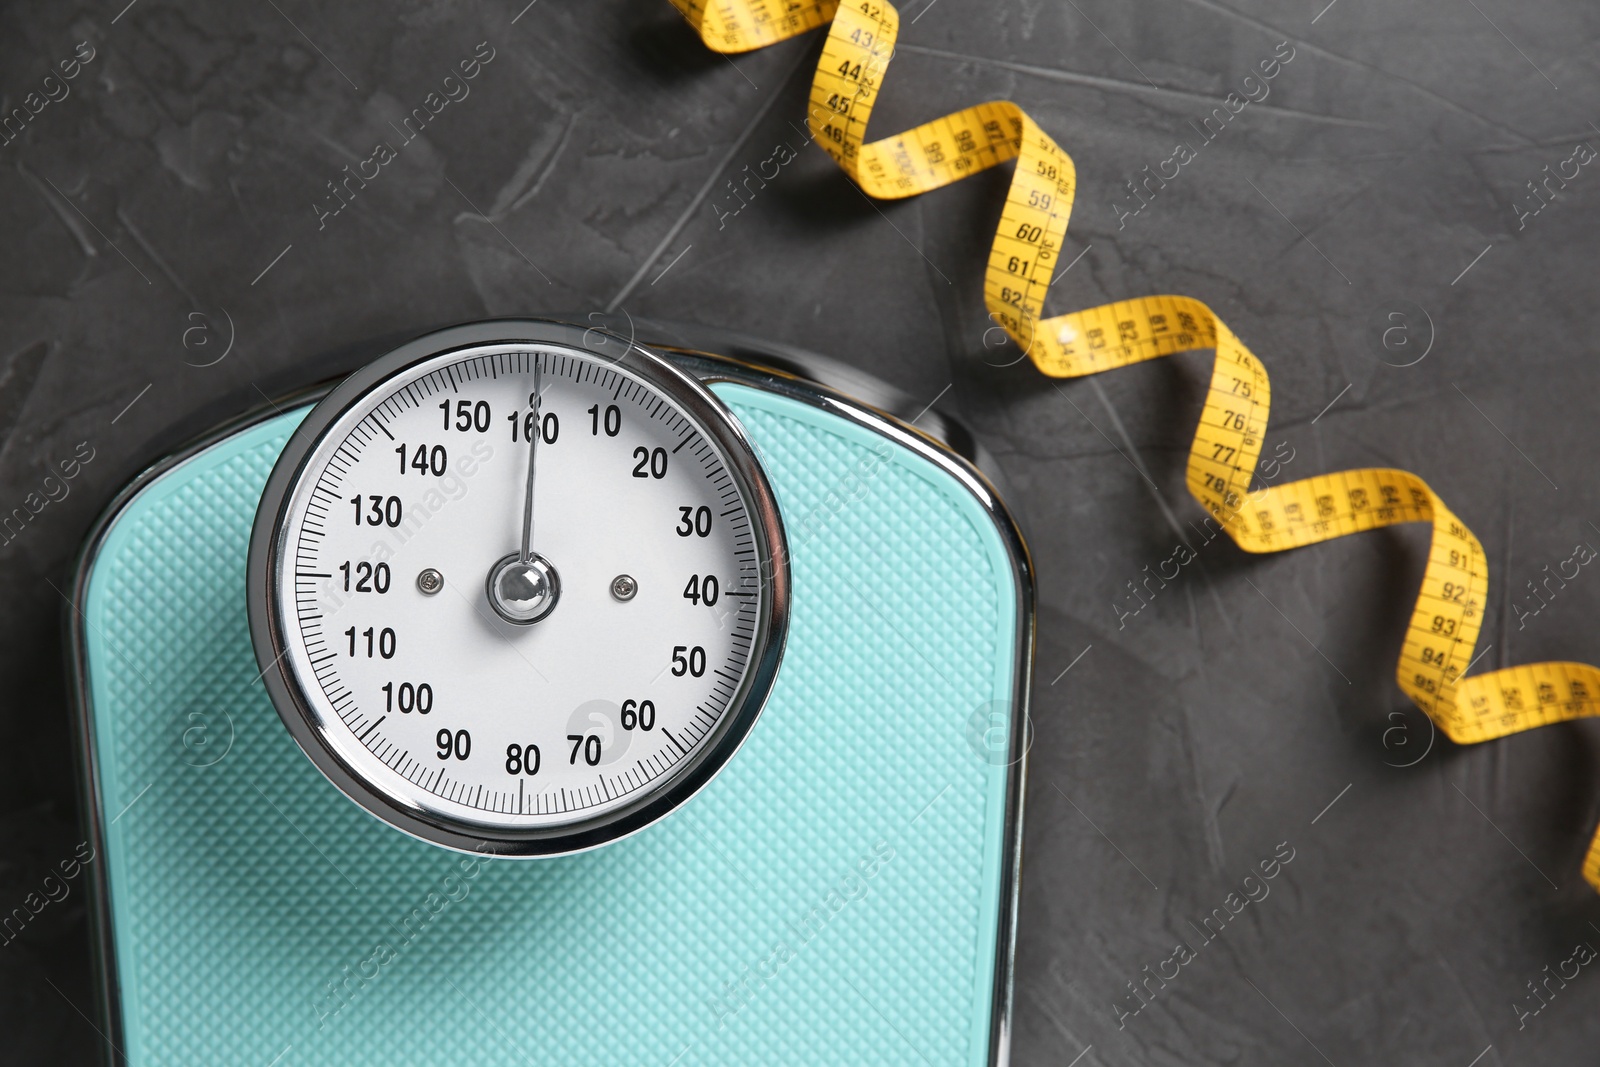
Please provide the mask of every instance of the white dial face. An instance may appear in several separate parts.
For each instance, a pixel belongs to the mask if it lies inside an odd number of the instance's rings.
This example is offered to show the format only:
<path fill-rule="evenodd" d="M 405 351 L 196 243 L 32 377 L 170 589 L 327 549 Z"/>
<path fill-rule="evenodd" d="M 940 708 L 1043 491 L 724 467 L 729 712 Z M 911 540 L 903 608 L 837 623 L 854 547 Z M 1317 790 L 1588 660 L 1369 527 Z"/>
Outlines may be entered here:
<path fill-rule="evenodd" d="M 632 372 L 585 352 L 560 346 L 494 345 L 433 357 L 384 381 L 333 422 L 311 452 L 288 496 L 275 579 L 286 659 L 323 741 L 355 775 L 399 804 L 468 826 L 523 831 L 575 825 L 633 803 L 667 783 L 714 739 L 745 679 L 764 595 L 751 509 L 720 450 L 677 400 Z M 529 625 L 506 620 L 491 603 L 489 572 L 509 555 L 520 561 L 530 464 L 534 464 L 530 553 L 554 572 L 547 613 Z"/>

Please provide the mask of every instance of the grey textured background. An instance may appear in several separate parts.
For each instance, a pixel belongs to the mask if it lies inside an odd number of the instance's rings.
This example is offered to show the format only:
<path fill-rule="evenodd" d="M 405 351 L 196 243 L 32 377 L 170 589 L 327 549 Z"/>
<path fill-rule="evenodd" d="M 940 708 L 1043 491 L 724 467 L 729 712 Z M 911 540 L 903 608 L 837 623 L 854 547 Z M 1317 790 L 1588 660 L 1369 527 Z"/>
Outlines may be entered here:
<path fill-rule="evenodd" d="M 1394 687 L 1394 661 L 1427 546 L 1423 527 L 1372 533 L 1279 556 L 1249 557 L 1219 540 L 1120 630 L 1114 603 L 1201 513 L 1183 490 L 1183 462 L 1210 363 L 1204 352 L 1058 387 L 985 340 L 980 271 L 1007 175 L 999 171 L 909 202 L 871 205 L 812 147 L 721 229 L 714 206 L 724 180 L 796 134 L 819 34 L 730 60 L 705 52 L 664 0 L 535 3 L 410 2 L 110 3 L 10 4 L 0 16 L 0 102 L 8 112 L 83 40 L 97 56 L 0 156 L 0 507 L 15 508 L 83 440 L 95 458 L 0 557 L 0 906 L 9 911 L 79 841 L 60 625 L 70 559 L 97 512 L 154 449 L 305 374 L 321 355 L 371 338 L 490 315 L 609 306 L 742 329 L 840 357 L 930 400 L 969 420 L 1011 477 L 1040 575 L 1040 632 L 1017 985 L 1015 1059 L 1019 1064 L 1570 1064 L 1593 1061 L 1600 981 L 1585 970 L 1519 1030 L 1527 983 L 1600 936 L 1600 903 L 1578 873 L 1600 800 L 1593 726 L 1565 725 L 1466 750 L 1437 739 Z M 1425 477 L 1486 543 L 1494 574 L 1480 669 L 1542 659 L 1600 660 L 1600 579 L 1585 570 L 1534 616 L 1525 585 L 1600 535 L 1591 471 L 1600 443 L 1592 346 L 1600 173 L 1589 167 L 1519 232 L 1515 202 L 1583 138 L 1600 145 L 1599 7 L 1581 3 L 1162 0 L 1152 3 L 916 0 L 874 124 L 879 135 L 991 97 L 1017 100 L 1075 156 L 1081 186 L 1052 312 L 1160 291 L 1191 293 L 1213 306 L 1267 363 L 1276 401 L 1267 442 L 1292 455 L 1284 479 L 1369 464 L 1405 467 Z M 82 885 L 0 952 L 0 1059 L 9 1064 L 91 1062 L 96 1051 Z M 481 40 L 497 53 L 480 78 L 321 232 L 312 204 Z M 1285 39 L 1296 52 L 1273 85 L 1120 231 L 1113 203 Z M 1284 841 L 1296 851 L 1271 888 L 1120 1030 L 1113 1002 Z"/>

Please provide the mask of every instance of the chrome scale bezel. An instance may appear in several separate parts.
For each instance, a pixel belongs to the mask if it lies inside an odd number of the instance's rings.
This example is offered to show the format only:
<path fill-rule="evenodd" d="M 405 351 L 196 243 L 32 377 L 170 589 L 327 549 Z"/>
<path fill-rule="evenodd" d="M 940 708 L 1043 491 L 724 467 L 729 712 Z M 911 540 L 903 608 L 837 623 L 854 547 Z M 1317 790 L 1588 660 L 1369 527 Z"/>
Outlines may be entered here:
<path fill-rule="evenodd" d="M 912 417 L 910 400 L 886 384 L 850 367 L 844 377 L 840 364 L 811 352 L 713 329 L 665 322 L 641 322 L 649 346 L 707 385 L 725 380 L 771 391 L 835 413 L 898 442 L 950 473 L 981 503 L 1009 552 L 1017 607 L 1017 643 L 1014 653 L 1013 712 L 1009 724 L 1001 877 L 988 1062 L 991 1067 L 1009 1066 L 1013 1029 L 1015 959 L 1032 669 L 1036 629 L 1032 562 L 1021 529 L 995 487 L 1005 485 L 997 467 L 962 424 L 934 408 Z M 117 517 L 149 484 L 212 446 L 296 406 L 323 400 L 338 383 L 327 382 L 276 394 L 276 399 L 223 423 L 151 462 L 112 499 L 89 533 L 74 568 L 70 610 L 65 612 L 83 827 L 99 853 L 104 854 L 108 824 L 100 791 L 92 704 L 88 682 L 86 609 L 89 576 Z M 96 991 L 107 1065 L 125 1067 L 121 1003 L 106 863 L 89 864 L 91 942 L 97 973 Z M 867 404 L 843 394 L 834 385 L 871 397 Z M 562 316 L 574 330 L 573 320 L 594 321 L 602 316 Z"/>
<path fill-rule="evenodd" d="M 618 840 L 659 820 L 705 787 L 742 744 L 758 718 L 776 677 L 786 637 L 789 606 L 789 571 L 782 523 L 773 493 L 740 423 L 707 387 L 662 356 L 602 330 L 535 320 L 512 320 L 452 327 L 414 339 L 349 376 L 309 413 L 291 437 L 267 481 L 252 533 L 247 575 L 250 624 L 257 662 L 274 705 L 301 749 L 334 785 L 376 817 L 417 838 L 464 852 L 520 858 L 573 854 Z M 566 352 L 599 362 L 640 381 L 679 406 L 718 452 L 749 511 L 758 563 L 761 600 L 746 671 L 711 733 L 667 779 L 641 790 L 638 796 L 615 809 L 555 826 L 521 829 L 494 827 L 454 815 L 445 801 L 365 776 L 345 761 L 330 734 L 346 729 L 342 721 L 329 718 L 305 680 L 294 671 L 286 642 L 292 621 L 278 595 L 294 553 L 288 543 L 288 512 L 303 478 L 318 473 L 307 468 L 330 430 L 424 365 L 531 349 Z"/>

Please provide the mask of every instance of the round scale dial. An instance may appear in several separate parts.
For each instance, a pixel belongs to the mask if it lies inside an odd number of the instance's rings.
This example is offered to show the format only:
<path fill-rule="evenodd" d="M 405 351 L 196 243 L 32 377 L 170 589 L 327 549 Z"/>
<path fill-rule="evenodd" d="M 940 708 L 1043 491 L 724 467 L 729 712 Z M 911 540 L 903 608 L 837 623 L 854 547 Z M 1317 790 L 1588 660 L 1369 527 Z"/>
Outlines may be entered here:
<path fill-rule="evenodd" d="M 659 817 L 704 784 L 742 741 L 769 689 L 781 646 L 787 582 L 776 510 L 759 467 L 734 418 L 703 386 L 658 356 L 609 335 L 550 324 L 524 324 L 533 339 L 453 347 L 415 342 L 342 385 L 312 413 L 278 465 L 258 516 L 257 648 L 281 711 L 300 744 L 333 781 L 374 813 L 409 832 L 449 846 L 525 855 L 571 852 L 624 835 Z"/>

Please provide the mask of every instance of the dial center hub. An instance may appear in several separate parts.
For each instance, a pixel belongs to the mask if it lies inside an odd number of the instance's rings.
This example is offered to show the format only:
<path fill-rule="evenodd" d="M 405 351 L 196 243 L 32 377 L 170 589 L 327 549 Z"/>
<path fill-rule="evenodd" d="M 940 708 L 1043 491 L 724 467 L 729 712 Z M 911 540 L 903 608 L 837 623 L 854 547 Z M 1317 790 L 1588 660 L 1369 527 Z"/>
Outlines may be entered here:
<path fill-rule="evenodd" d="M 489 571 L 486 587 L 489 603 L 500 617 L 513 624 L 523 625 L 535 623 L 549 615 L 559 599 L 560 585 L 558 573 L 548 561 L 536 553 L 524 562 L 519 553 L 513 553 L 498 561 Z"/>

